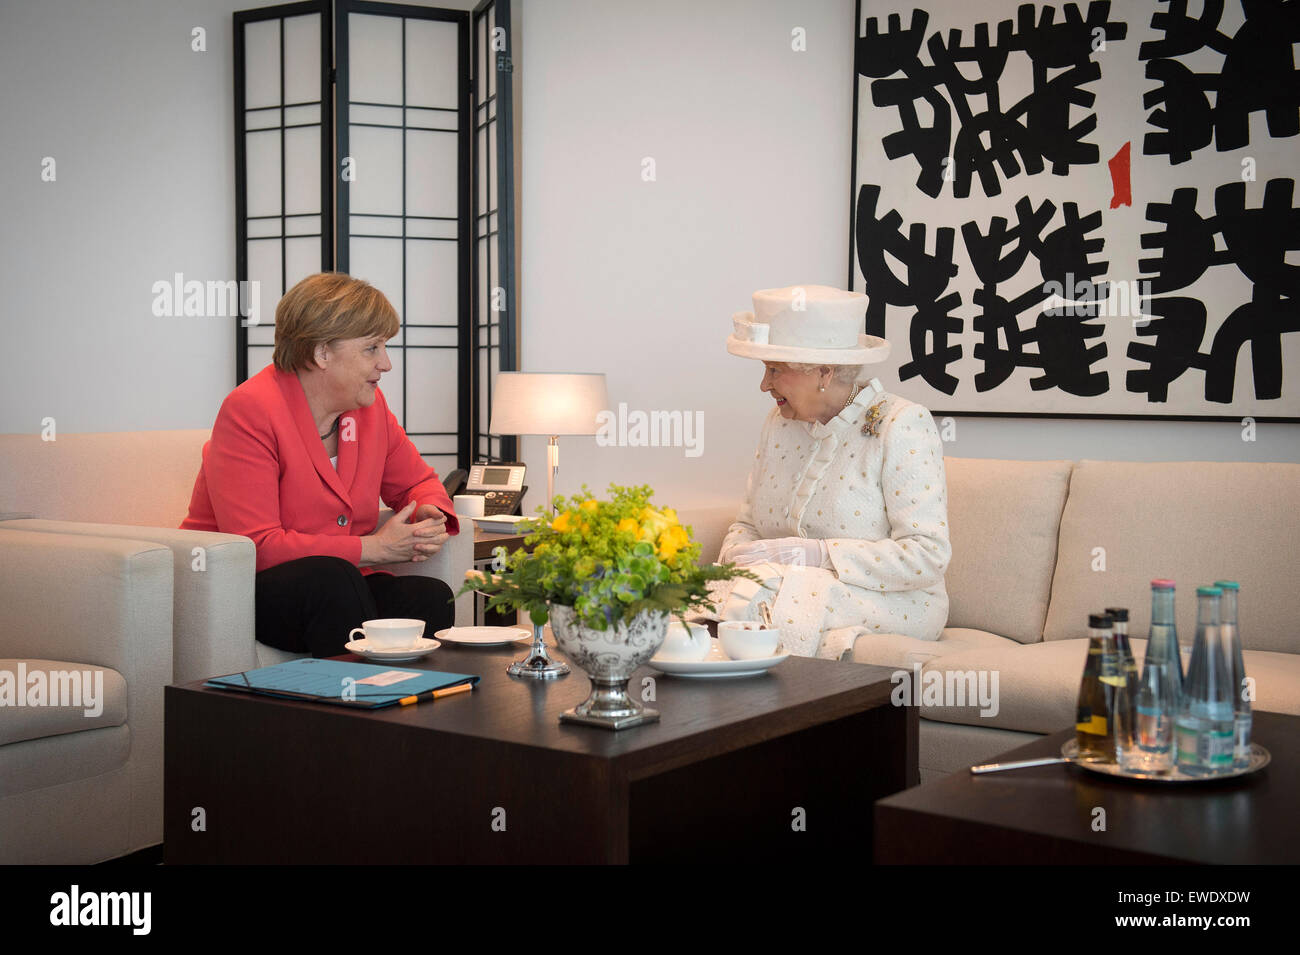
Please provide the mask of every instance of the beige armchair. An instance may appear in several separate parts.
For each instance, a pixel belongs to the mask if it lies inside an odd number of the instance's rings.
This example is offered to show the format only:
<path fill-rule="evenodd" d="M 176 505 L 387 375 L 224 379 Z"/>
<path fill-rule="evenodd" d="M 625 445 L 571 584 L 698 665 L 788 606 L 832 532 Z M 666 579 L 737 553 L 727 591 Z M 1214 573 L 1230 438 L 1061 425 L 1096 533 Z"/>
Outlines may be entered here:
<path fill-rule="evenodd" d="M 0 701 L 0 864 L 89 864 L 115 858 L 162 842 L 163 689 L 172 671 L 172 560 L 168 548 L 145 541 L 10 530 L 0 537 Z"/>

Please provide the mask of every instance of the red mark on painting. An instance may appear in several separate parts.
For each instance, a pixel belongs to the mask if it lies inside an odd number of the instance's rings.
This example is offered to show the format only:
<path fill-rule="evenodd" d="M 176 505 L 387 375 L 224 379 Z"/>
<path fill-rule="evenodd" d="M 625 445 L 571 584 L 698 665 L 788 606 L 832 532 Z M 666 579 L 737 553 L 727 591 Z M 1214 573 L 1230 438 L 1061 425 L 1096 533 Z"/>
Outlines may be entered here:
<path fill-rule="evenodd" d="M 1131 142 L 1126 142 L 1108 162 L 1109 169 L 1113 186 L 1113 194 L 1109 208 L 1114 209 L 1121 205 L 1132 205 L 1130 170 L 1130 164 Z"/>

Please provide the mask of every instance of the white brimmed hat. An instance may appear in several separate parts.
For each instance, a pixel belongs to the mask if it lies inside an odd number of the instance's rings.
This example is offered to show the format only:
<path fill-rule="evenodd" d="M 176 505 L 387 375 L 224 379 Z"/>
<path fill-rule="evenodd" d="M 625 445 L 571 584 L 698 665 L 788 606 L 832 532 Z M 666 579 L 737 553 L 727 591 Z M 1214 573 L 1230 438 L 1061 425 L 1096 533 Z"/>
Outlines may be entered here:
<path fill-rule="evenodd" d="M 861 333 L 868 299 L 867 295 L 824 286 L 810 285 L 760 290 L 753 293 L 754 312 L 739 312 L 732 316 L 734 331 L 727 341 L 727 351 L 738 356 L 763 360 L 833 365 L 885 362 L 890 352 L 890 344 L 886 339 Z"/>

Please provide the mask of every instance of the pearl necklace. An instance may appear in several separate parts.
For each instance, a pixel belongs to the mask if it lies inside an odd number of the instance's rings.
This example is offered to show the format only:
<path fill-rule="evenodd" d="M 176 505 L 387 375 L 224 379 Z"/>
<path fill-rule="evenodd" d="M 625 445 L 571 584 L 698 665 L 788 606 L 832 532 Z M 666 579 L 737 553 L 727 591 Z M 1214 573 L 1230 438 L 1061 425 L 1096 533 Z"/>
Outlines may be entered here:
<path fill-rule="evenodd" d="M 860 391 L 860 386 L 855 385 L 852 390 L 841 411 L 846 410 L 852 403 Z"/>

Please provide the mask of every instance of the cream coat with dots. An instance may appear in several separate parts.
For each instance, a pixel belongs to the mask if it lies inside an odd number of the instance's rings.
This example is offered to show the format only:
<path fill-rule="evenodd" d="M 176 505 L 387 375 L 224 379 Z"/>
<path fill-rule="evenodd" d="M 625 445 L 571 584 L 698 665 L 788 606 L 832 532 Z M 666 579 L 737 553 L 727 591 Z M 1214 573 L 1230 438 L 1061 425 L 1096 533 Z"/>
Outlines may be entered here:
<path fill-rule="evenodd" d="M 749 568 L 765 581 L 764 586 L 742 579 L 720 593 L 723 619 L 757 619 L 756 604 L 764 599 L 773 601 L 774 622 L 782 627 L 785 646 L 797 655 L 839 659 L 861 635 L 892 633 L 936 641 L 945 625 L 949 606 L 943 578 L 950 559 L 942 443 L 930 412 L 922 406 L 884 391 L 874 378 L 844 411 L 827 423 L 786 420 L 775 407 L 766 420 L 740 512 L 724 539 L 719 559 L 725 562 L 733 549 L 749 541 L 787 537 L 822 539 L 828 543 L 829 565 L 817 568 L 763 563 Z M 873 405 L 880 413 L 873 435 L 861 433 Z"/>

